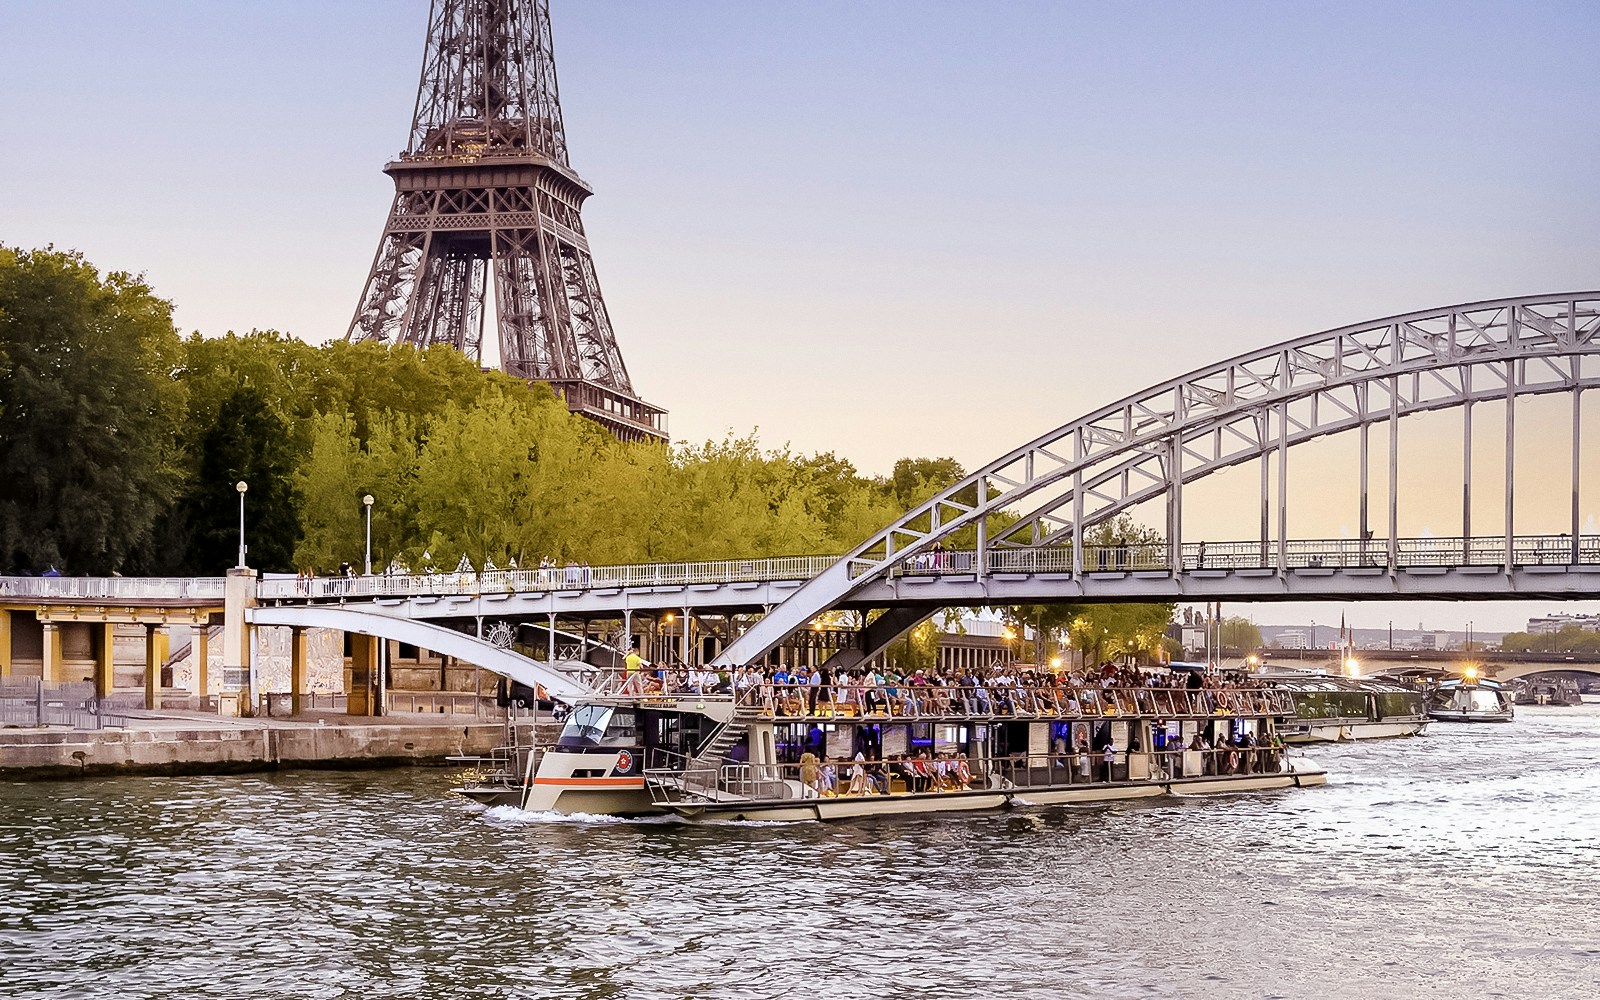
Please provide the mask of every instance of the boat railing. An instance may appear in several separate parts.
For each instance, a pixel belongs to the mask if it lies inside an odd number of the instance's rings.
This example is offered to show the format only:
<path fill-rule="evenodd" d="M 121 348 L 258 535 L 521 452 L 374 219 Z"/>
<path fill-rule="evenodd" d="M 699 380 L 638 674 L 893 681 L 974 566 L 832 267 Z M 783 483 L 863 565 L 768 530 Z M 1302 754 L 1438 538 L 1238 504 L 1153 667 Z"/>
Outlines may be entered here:
<path fill-rule="evenodd" d="M 736 704 L 760 717 L 779 719 L 852 717 L 917 721 L 982 718 L 1044 718 L 1077 719 L 1131 716 L 1156 718 L 1294 714 L 1294 701 L 1288 692 L 1270 688 L 1107 688 L 1060 685 L 944 685 L 895 683 L 889 684 L 779 684 L 763 681 L 739 690 Z"/>
<path fill-rule="evenodd" d="M 719 760 L 700 760 L 692 756 L 657 747 L 646 750 L 645 783 L 655 805 L 667 805 L 687 801 L 702 801 L 719 797 Z"/>
<path fill-rule="evenodd" d="M 1175 743 L 1157 750 L 1064 750 L 1043 754 L 1021 754 L 971 759 L 961 756 L 761 764 L 729 763 L 718 768 L 714 788 L 708 787 L 702 766 L 665 782 L 657 802 L 724 801 L 777 801 L 877 795 L 899 795 L 982 790 L 1021 793 L 1034 789 L 1079 785 L 1172 781 L 1176 779 L 1209 778 L 1295 773 L 1296 759 L 1281 745 L 1243 746 L 1191 749 Z"/>
<path fill-rule="evenodd" d="M 465 779 L 467 785 L 482 787 L 513 787 L 522 785 L 529 769 L 527 765 L 528 754 L 538 754 L 542 748 L 533 745 L 506 744 L 495 747 L 487 753 L 455 755 L 446 758 L 450 763 L 469 768 L 475 773 Z"/>

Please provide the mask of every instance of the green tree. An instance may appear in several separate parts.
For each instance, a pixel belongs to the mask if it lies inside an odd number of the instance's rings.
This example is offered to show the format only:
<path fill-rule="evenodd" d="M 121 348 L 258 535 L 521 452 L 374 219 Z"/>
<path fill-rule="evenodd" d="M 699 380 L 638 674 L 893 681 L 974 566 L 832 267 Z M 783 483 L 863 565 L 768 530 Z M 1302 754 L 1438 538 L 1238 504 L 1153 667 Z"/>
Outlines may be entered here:
<path fill-rule="evenodd" d="M 1069 627 L 1073 646 L 1084 655 L 1085 663 L 1092 665 L 1108 661 L 1153 659 L 1164 646 L 1165 631 L 1176 608 L 1175 604 L 1129 603 L 1084 605 Z"/>
<path fill-rule="evenodd" d="M 1017 646 L 1020 658 L 1045 665 L 1063 646 L 1072 622 L 1082 614 L 1084 605 L 1072 603 L 1003 606 L 997 609 L 1008 626 L 1018 638 Z M 1023 642 L 1022 638 L 1031 630 L 1036 633 L 1032 644 Z"/>
<path fill-rule="evenodd" d="M 1259 649 L 1264 645 L 1260 631 L 1249 619 L 1242 616 L 1228 616 L 1221 621 L 1219 630 L 1221 646 L 1228 649 L 1241 650 Z"/>
<path fill-rule="evenodd" d="M 928 619 L 913 627 L 908 633 L 885 648 L 884 657 L 885 665 L 903 675 L 911 673 L 918 669 L 930 671 L 937 667 L 940 646 L 941 632 L 934 619 Z"/>
<path fill-rule="evenodd" d="M 174 433 L 183 411 L 185 393 L 171 378 L 178 364 L 178 341 L 169 303 L 156 297 L 143 279 L 118 271 L 103 277 L 77 253 L 0 248 L 0 426 L 0 570 L 36 573 L 53 565 L 65 572 L 104 574 L 124 569 L 153 538 L 155 522 L 174 495 L 179 478 Z"/>
<path fill-rule="evenodd" d="M 1570 624 L 1553 633 L 1538 633 L 1516 632 L 1508 633 L 1502 638 L 1501 649 L 1510 652 L 1572 653 L 1600 653 L 1600 633 L 1590 631 L 1576 624 Z"/>
<path fill-rule="evenodd" d="M 238 545 L 238 481 L 249 485 L 245 503 L 245 535 L 248 546 L 248 564 L 258 570 L 284 572 L 294 570 L 293 554 L 300 535 L 298 506 L 293 482 L 294 458 L 287 426 L 255 388 L 239 388 L 221 402 L 214 422 L 201 439 L 199 470 L 186 501 L 194 529 L 188 557 L 189 572 L 214 575 L 235 564 Z"/>
<path fill-rule="evenodd" d="M 903 510 L 909 510 L 962 480 L 966 475 L 965 468 L 953 458 L 908 458 L 899 459 L 892 468 L 890 480 L 895 498 Z"/>
<path fill-rule="evenodd" d="M 363 445 L 354 431 L 354 419 L 348 414 L 320 414 L 313 420 L 311 450 L 293 477 L 300 508 L 302 538 L 294 553 L 297 567 L 324 571 L 346 560 L 354 564 L 364 555 L 367 513 L 361 499 L 368 494 L 374 497 L 371 514 L 374 569 L 380 571 L 398 556 L 406 564 L 425 547 L 416 523 L 414 490 L 418 452 L 417 438 L 407 418 L 385 413 L 376 418 Z"/>

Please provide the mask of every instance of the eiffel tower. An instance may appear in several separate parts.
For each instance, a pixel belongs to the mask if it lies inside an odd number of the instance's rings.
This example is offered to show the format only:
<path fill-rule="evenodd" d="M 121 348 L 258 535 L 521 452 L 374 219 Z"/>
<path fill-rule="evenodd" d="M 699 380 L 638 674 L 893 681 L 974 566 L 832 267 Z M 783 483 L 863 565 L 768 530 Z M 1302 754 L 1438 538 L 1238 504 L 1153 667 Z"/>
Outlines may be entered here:
<path fill-rule="evenodd" d="M 580 217 L 581 204 L 593 191 L 569 165 L 552 51 L 548 0 L 432 0 L 420 85 L 407 148 L 384 168 L 397 189 L 372 268 L 346 339 L 425 347 L 446 343 L 483 364 L 486 291 L 492 274 L 500 367 L 509 374 L 550 385 L 573 412 L 594 419 L 625 440 L 666 440 L 665 411 L 637 398 L 611 328 Z"/>

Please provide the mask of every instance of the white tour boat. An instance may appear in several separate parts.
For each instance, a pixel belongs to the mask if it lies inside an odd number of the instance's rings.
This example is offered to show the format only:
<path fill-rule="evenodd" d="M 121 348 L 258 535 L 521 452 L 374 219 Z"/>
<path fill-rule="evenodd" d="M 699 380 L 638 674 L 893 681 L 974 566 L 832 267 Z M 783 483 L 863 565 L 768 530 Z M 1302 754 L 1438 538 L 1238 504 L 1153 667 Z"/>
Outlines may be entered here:
<path fill-rule="evenodd" d="M 1326 783 L 1326 772 L 1284 748 L 1277 729 L 1295 713 L 1290 693 L 1253 684 L 1220 684 L 1214 677 L 1182 687 L 1067 685 L 1051 675 L 1004 671 L 995 678 L 956 685 L 909 682 L 840 686 L 770 682 L 740 684 L 724 673 L 716 691 L 688 692 L 670 678 L 644 693 L 600 695 L 571 709 L 553 746 L 504 748 L 476 779 L 455 789 L 478 802 L 540 811 L 631 816 L 674 813 L 687 818 L 804 820 L 954 811 L 1311 786 Z"/>
<path fill-rule="evenodd" d="M 1449 722 L 1511 722 L 1515 715 L 1512 693 L 1498 682 L 1478 677 L 1475 670 L 1470 668 L 1462 678 L 1454 678 L 1440 682 L 1430 696 L 1428 714 L 1433 720 Z"/>

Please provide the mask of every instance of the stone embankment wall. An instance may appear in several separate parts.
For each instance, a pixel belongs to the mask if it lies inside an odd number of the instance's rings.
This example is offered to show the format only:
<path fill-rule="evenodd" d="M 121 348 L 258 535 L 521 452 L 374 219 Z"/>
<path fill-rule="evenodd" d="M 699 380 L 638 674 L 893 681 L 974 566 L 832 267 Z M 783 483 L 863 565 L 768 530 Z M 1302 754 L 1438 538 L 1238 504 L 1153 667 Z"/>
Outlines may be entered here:
<path fill-rule="evenodd" d="M 51 779 L 127 774 L 206 774 L 269 770 L 288 767 L 354 768 L 441 764 L 450 756 L 485 754 L 506 741 L 504 724 L 231 726 L 188 729 L 74 731 L 0 730 L 0 778 Z M 541 724 L 540 739 L 553 739 L 555 731 Z"/>

